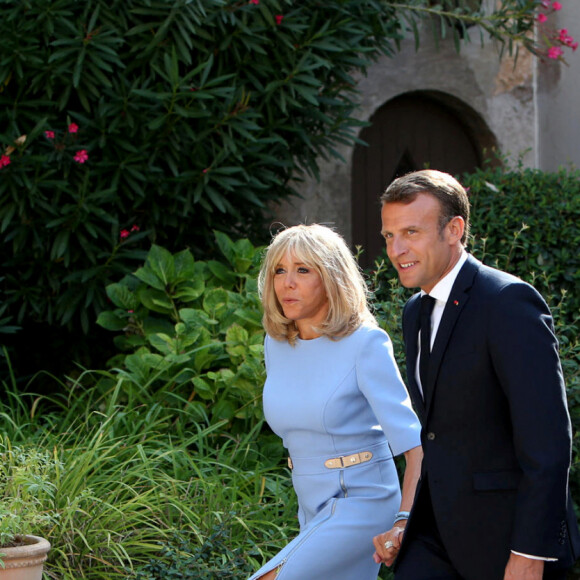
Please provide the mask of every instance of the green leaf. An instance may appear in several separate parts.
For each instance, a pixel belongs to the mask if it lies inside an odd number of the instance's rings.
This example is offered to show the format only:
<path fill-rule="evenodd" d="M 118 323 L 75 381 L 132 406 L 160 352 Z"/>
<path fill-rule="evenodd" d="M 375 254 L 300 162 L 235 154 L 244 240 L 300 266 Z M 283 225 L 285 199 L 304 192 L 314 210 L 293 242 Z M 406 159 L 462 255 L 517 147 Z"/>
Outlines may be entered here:
<path fill-rule="evenodd" d="M 230 237 L 226 234 L 222 232 L 218 231 L 214 231 L 214 236 L 218 246 L 220 250 L 225 257 L 232 266 L 235 264 L 235 259 L 236 253 L 235 246 Z"/>
<path fill-rule="evenodd" d="M 158 290 L 163 291 L 165 290 L 165 285 L 163 281 L 155 274 L 148 264 L 144 265 L 146 266 L 140 268 L 136 271 L 134 275 L 140 280 L 152 287 Z"/>
<path fill-rule="evenodd" d="M 231 287 L 236 282 L 237 278 L 235 275 L 227 266 L 220 262 L 209 260 L 207 264 L 212 274 L 221 282 Z"/>
<path fill-rule="evenodd" d="M 227 329 L 226 336 L 226 350 L 231 357 L 244 357 L 247 351 L 248 337 L 248 333 L 246 329 L 236 324 L 234 324 Z"/>
<path fill-rule="evenodd" d="M 203 301 L 203 309 L 209 314 L 213 316 L 216 312 L 222 311 L 227 306 L 228 300 L 228 296 L 227 291 L 221 288 L 216 288 L 208 291 L 205 295 Z"/>
<path fill-rule="evenodd" d="M 139 301 L 137 297 L 125 284 L 119 283 L 114 283 L 106 286 L 106 291 L 107 295 L 115 305 L 126 310 L 133 310 L 137 309 L 139 305 Z"/>
<path fill-rule="evenodd" d="M 164 292 L 151 288 L 142 287 L 137 290 L 137 295 L 142 304 L 148 309 L 152 311 L 164 314 L 173 314 L 173 305 L 171 301 Z"/>
<path fill-rule="evenodd" d="M 61 230 L 57 235 L 54 241 L 51 252 L 50 256 L 51 260 L 57 260 L 63 257 L 66 253 L 68 248 L 71 231 L 67 230 Z"/>
<path fill-rule="evenodd" d="M 203 279 L 197 278 L 191 281 L 179 284 L 173 294 L 174 298 L 183 302 L 192 302 L 201 296 L 205 289 L 205 283 Z"/>
<path fill-rule="evenodd" d="M 176 339 L 166 334 L 159 333 L 147 337 L 148 342 L 157 350 L 165 355 L 172 354 L 178 354 L 175 349 L 176 345 Z"/>
<path fill-rule="evenodd" d="M 100 313 L 97 319 L 97 324 L 108 330 L 115 331 L 121 331 L 126 327 L 128 322 L 127 319 L 114 312 L 110 311 L 105 311 Z"/>
<path fill-rule="evenodd" d="M 213 386 L 201 377 L 194 377 L 192 380 L 195 390 L 196 395 L 206 400 L 215 400 L 215 384 Z"/>
<path fill-rule="evenodd" d="M 193 256 L 189 250 L 184 250 L 174 255 L 174 269 L 175 279 L 177 282 L 182 281 L 188 281 L 194 278 L 195 272 L 195 264 Z"/>

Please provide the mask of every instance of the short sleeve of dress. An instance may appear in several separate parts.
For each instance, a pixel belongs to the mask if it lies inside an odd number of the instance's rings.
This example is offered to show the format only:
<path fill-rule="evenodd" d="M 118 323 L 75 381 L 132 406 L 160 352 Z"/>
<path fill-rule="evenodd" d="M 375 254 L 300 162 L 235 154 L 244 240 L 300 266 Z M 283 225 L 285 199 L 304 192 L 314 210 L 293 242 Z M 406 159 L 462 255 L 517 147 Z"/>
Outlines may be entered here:
<path fill-rule="evenodd" d="M 389 442 L 393 454 L 398 455 L 421 444 L 420 439 L 421 426 L 418 418 L 412 408 L 410 397 L 404 384 L 394 357 L 392 343 L 387 333 L 378 328 L 369 328 L 361 343 L 356 360 L 357 381 L 360 390 L 368 401 L 383 431 Z"/>

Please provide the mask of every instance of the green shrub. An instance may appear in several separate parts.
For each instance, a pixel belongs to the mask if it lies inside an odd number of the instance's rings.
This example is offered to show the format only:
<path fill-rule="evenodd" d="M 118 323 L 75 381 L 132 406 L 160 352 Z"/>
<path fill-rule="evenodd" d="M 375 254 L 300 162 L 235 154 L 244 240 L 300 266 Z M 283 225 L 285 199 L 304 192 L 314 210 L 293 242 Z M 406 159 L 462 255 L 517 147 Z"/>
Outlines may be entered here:
<path fill-rule="evenodd" d="M 199 546 L 192 548 L 191 542 L 181 537 L 177 536 L 171 544 L 163 547 L 161 554 L 144 567 L 140 568 L 134 576 L 135 580 L 159 580 L 172 579 L 195 580 L 215 580 L 219 579 L 244 580 L 251 576 L 254 570 L 253 566 L 248 565 L 244 551 L 241 546 L 232 546 L 229 530 L 227 526 L 230 522 L 226 520 L 216 528 L 210 536 Z"/>
<path fill-rule="evenodd" d="M 263 343 L 264 335 L 261 323 L 261 306 L 257 295 L 255 275 L 261 253 L 246 238 L 233 243 L 226 234 L 216 232 L 216 241 L 231 266 L 216 261 L 195 261 L 190 251 L 185 250 L 174 255 L 158 246 L 152 246 L 144 266 L 122 280 L 107 287 L 107 293 L 116 310 L 102 312 L 97 323 L 110 330 L 123 331 L 116 339 L 117 346 L 125 353 L 114 358 L 110 364 L 122 369 L 126 387 L 148 391 L 161 389 L 179 394 L 188 401 L 188 408 L 199 423 L 227 420 L 233 429 L 243 429 L 261 419 L 261 388 L 264 382 Z"/>
<path fill-rule="evenodd" d="M 28 534 L 43 536 L 56 520 L 56 511 L 45 508 L 53 503 L 56 487 L 54 483 L 63 467 L 48 451 L 16 446 L 12 446 L 8 439 L 0 437 L 0 562 L 1 558 L 1 548 L 13 545 L 18 536 Z"/>
<path fill-rule="evenodd" d="M 501 43 L 520 42 L 533 50 L 531 34 L 538 0 L 504 0 L 492 14 L 481 14 L 468 5 L 444 0 L 435 5 L 429 0 L 398 4 L 377 0 L 262 0 L 258 2 L 230 0 L 26 0 L 2 3 L 0 73 L 0 263 L 3 279 L 0 286 L 0 328 L 22 326 L 29 340 L 52 324 L 88 334 L 98 314 L 107 307 L 103 287 L 143 260 L 143 248 L 154 242 L 173 252 L 189 247 L 198 258 L 212 256 L 211 233 L 214 229 L 261 244 L 267 234 L 268 207 L 294 193 L 292 185 L 305 171 L 316 175 L 320 160 L 339 157 L 337 144 L 354 144 L 360 122 L 356 118 L 356 79 L 380 53 L 393 55 L 405 34 L 418 35 L 417 19 L 429 15 L 442 36 L 470 37 L 465 26 L 477 23 Z M 78 340 L 72 333 L 65 350 L 71 351 Z M 47 337 L 45 345 L 58 342 Z"/>
<path fill-rule="evenodd" d="M 393 52 L 401 34 L 401 23 L 388 3 L 371 0 L 331 1 L 321 5 L 316 1 L 264 0 L 259 4 L 221 0 L 161 0 L 156 2 L 132 0 L 38 0 L 4 4 L 0 28 L 3 45 L 0 67 L 0 230 L 4 239 L 0 253 L 5 299 L 16 322 L 38 321 L 84 327 L 85 333 L 106 304 L 102 289 L 110 279 L 131 270 L 141 258 L 142 236 L 173 251 L 191 246 L 197 256 L 212 254 L 207 242 L 213 229 L 263 239 L 266 204 L 292 194 L 291 182 L 304 170 L 316 173 L 320 157 L 336 156 L 335 144 L 355 142 L 354 129 L 361 124 L 353 118 L 355 84 L 352 74 L 365 68 L 379 52 Z M 141 231 L 124 238 L 134 225 Z M 275 14 L 284 16 L 278 25 Z"/>
<path fill-rule="evenodd" d="M 566 293 L 566 301 L 562 305 L 564 318 L 570 322 L 580 314 L 580 255 L 577 249 L 580 243 L 580 171 L 561 168 L 555 173 L 520 167 L 513 169 L 493 169 L 479 170 L 473 174 L 462 176 L 462 184 L 468 188 L 472 207 L 473 254 L 487 264 L 496 265 L 533 284 L 546 299 L 555 303 L 559 302 L 562 291 Z"/>

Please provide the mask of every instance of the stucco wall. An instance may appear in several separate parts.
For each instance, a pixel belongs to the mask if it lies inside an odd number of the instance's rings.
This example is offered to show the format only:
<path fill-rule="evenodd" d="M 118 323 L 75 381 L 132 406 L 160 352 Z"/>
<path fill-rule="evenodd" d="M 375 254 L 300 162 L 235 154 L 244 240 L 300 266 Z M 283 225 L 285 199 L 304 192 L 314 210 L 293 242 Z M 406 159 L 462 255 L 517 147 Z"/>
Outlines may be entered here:
<path fill-rule="evenodd" d="M 569 66 L 551 61 L 536 61 L 538 123 L 537 124 L 537 144 L 535 166 L 547 171 L 554 171 L 560 166 L 573 165 L 580 168 L 580 48 L 575 52 L 566 49 L 565 58 Z M 580 0 L 562 0 L 563 10 L 551 16 L 557 28 L 566 28 L 576 40 L 580 40 Z"/>
<path fill-rule="evenodd" d="M 413 40 L 403 43 L 401 52 L 394 58 L 383 57 L 369 69 L 367 76 L 359 79 L 360 101 L 359 117 L 367 121 L 378 108 L 394 97 L 410 91 L 433 90 L 447 93 L 461 100 L 480 115 L 494 135 L 501 150 L 515 159 L 521 155 L 525 165 L 535 164 L 534 152 L 529 149 L 536 137 L 533 61 L 529 54 L 521 54 L 515 70 L 511 58 L 499 59 L 497 47 L 488 41 L 482 49 L 477 30 L 470 29 L 472 42 L 464 45 L 458 55 L 451 41 L 440 42 L 438 49 L 430 32 L 424 33 L 419 50 L 415 51 Z M 352 149 L 344 147 L 339 150 L 346 160 L 346 164 L 334 161 L 321 163 L 321 183 L 311 179 L 297 186 L 303 199 L 295 199 L 276 208 L 276 219 L 286 225 L 317 222 L 332 225 L 350 241 L 351 237 L 351 213 L 350 206 Z"/>

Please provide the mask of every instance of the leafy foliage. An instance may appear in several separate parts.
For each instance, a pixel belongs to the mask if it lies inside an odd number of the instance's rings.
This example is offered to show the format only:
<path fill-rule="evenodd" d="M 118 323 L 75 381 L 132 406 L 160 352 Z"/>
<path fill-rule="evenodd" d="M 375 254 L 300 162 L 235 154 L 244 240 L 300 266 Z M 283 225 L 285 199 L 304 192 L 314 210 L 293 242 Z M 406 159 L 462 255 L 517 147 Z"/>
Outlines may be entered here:
<path fill-rule="evenodd" d="M 363 69 L 380 50 L 387 50 L 399 35 L 399 25 L 389 7 L 373 1 L 330 2 L 322 9 L 313 2 L 252 3 L 215 0 L 140 2 L 133 0 L 112 1 L 39 0 L 12 4 L 4 9 L 0 30 L 4 42 L 0 71 L 0 142 L 8 153 L 10 164 L 2 169 L 0 184 L 0 229 L 6 242 L 1 256 L 6 298 L 19 322 L 28 318 L 66 324 L 79 315 L 85 330 L 105 304 L 101 290 L 105 282 L 143 258 L 137 247 L 143 233 L 121 243 L 120 231 L 135 224 L 155 242 L 172 249 L 194 246 L 197 256 L 206 251 L 211 229 L 261 236 L 265 204 L 291 194 L 289 181 L 300 167 L 316 173 L 316 156 L 333 154 L 334 143 L 353 141 L 353 70 Z M 84 164 L 74 161 L 79 150 L 88 152 Z M 281 11 L 285 19 L 277 26 L 273 15 Z"/>
<path fill-rule="evenodd" d="M 62 465 L 46 451 L 12 446 L 9 441 L 0 439 L 0 548 L 13 545 L 18 536 L 28 534 L 41 535 L 50 528 L 55 517 L 54 512 L 46 511 L 46 506 L 53 503 L 56 489 L 53 482 L 59 475 Z"/>
<path fill-rule="evenodd" d="M 116 340 L 117 346 L 126 353 L 116 357 L 111 363 L 123 369 L 123 375 L 134 388 L 153 390 L 169 388 L 187 398 L 189 409 L 199 423 L 226 420 L 233 423 L 263 416 L 258 394 L 264 381 L 263 352 L 263 331 L 261 323 L 261 308 L 257 294 L 255 277 L 261 252 L 245 238 L 234 242 L 225 234 L 216 231 L 216 242 L 229 262 L 229 267 L 218 261 L 195 261 L 189 249 L 173 255 L 168 251 L 154 244 L 144 266 L 122 280 L 107 287 L 107 295 L 117 308 L 113 311 L 103 311 L 97 322 L 108 330 L 124 331 Z"/>
<path fill-rule="evenodd" d="M 26 0 L 4 4 L 0 30 L 3 44 L 0 66 L 0 227 L 3 241 L 0 262 L 4 278 L 0 288 L 14 326 L 32 321 L 83 328 L 86 334 L 106 303 L 102 287 L 143 259 L 144 238 L 173 252 L 189 246 L 198 258 L 211 253 L 211 231 L 217 229 L 235 237 L 246 236 L 258 243 L 264 239 L 268 207 L 293 193 L 291 183 L 305 171 L 317 175 L 317 164 L 325 157 L 339 157 L 335 145 L 355 143 L 356 73 L 362 73 L 378 54 L 393 54 L 404 34 L 419 34 L 418 18 L 431 16 L 442 34 L 459 32 L 447 22 L 479 23 L 502 42 L 522 41 L 533 24 L 537 0 L 505 0 L 490 14 L 483 14 L 468 2 L 419 0 L 397 3 L 374 0 L 303 0 L 262 0 L 258 3 L 235 0 Z M 128 239 L 122 235 L 134 226 L 141 230 Z"/>
<path fill-rule="evenodd" d="M 574 321 L 580 312 L 580 257 L 576 249 L 580 243 L 580 171 L 563 169 L 556 172 L 545 172 L 519 167 L 512 170 L 502 168 L 479 170 L 475 174 L 463 176 L 462 183 L 468 188 L 472 206 L 473 254 L 489 265 L 499 265 L 504 269 L 532 283 L 542 295 L 556 304 L 563 292 L 566 298 L 562 313 L 566 320 Z"/>
<path fill-rule="evenodd" d="M 212 580 L 222 579 L 237 580 L 243 580 L 251 576 L 256 567 L 248 560 L 242 546 L 231 546 L 231 519 L 229 518 L 215 527 L 211 535 L 192 550 L 192 543 L 177 535 L 172 543 L 163 547 L 161 555 L 137 571 L 135 580 L 163 580 L 167 579 Z"/>
<path fill-rule="evenodd" d="M 229 545 L 244 557 L 245 566 L 256 568 L 260 559 L 296 531 L 291 518 L 296 509 L 287 471 L 274 467 L 282 464 L 282 448 L 265 437 L 257 443 L 257 435 L 262 429 L 262 420 L 256 420 L 253 428 L 240 435 L 231 435 L 225 420 L 204 429 L 193 421 L 187 401 L 165 389 L 154 392 L 125 389 L 127 381 L 122 372 L 87 372 L 70 385 L 71 395 L 45 397 L 21 393 L 14 384 L 4 386 L 8 396 L 0 401 L 0 414 L 3 419 L 0 431 L 0 453 L 5 461 L 0 472 L 0 491 L 3 501 L 1 531 L 6 531 L 8 525 L 26 523 L 53 544 L 45 568 L 46 577 L 58 579 L 125 580 L 153 559 L 167 563 L 162 546 L 177 546 L 176 533 L 188 540 L 188 553 L 208 554 L 208 565 L 217 565 L 215 549 L 227 536 Z"/>

